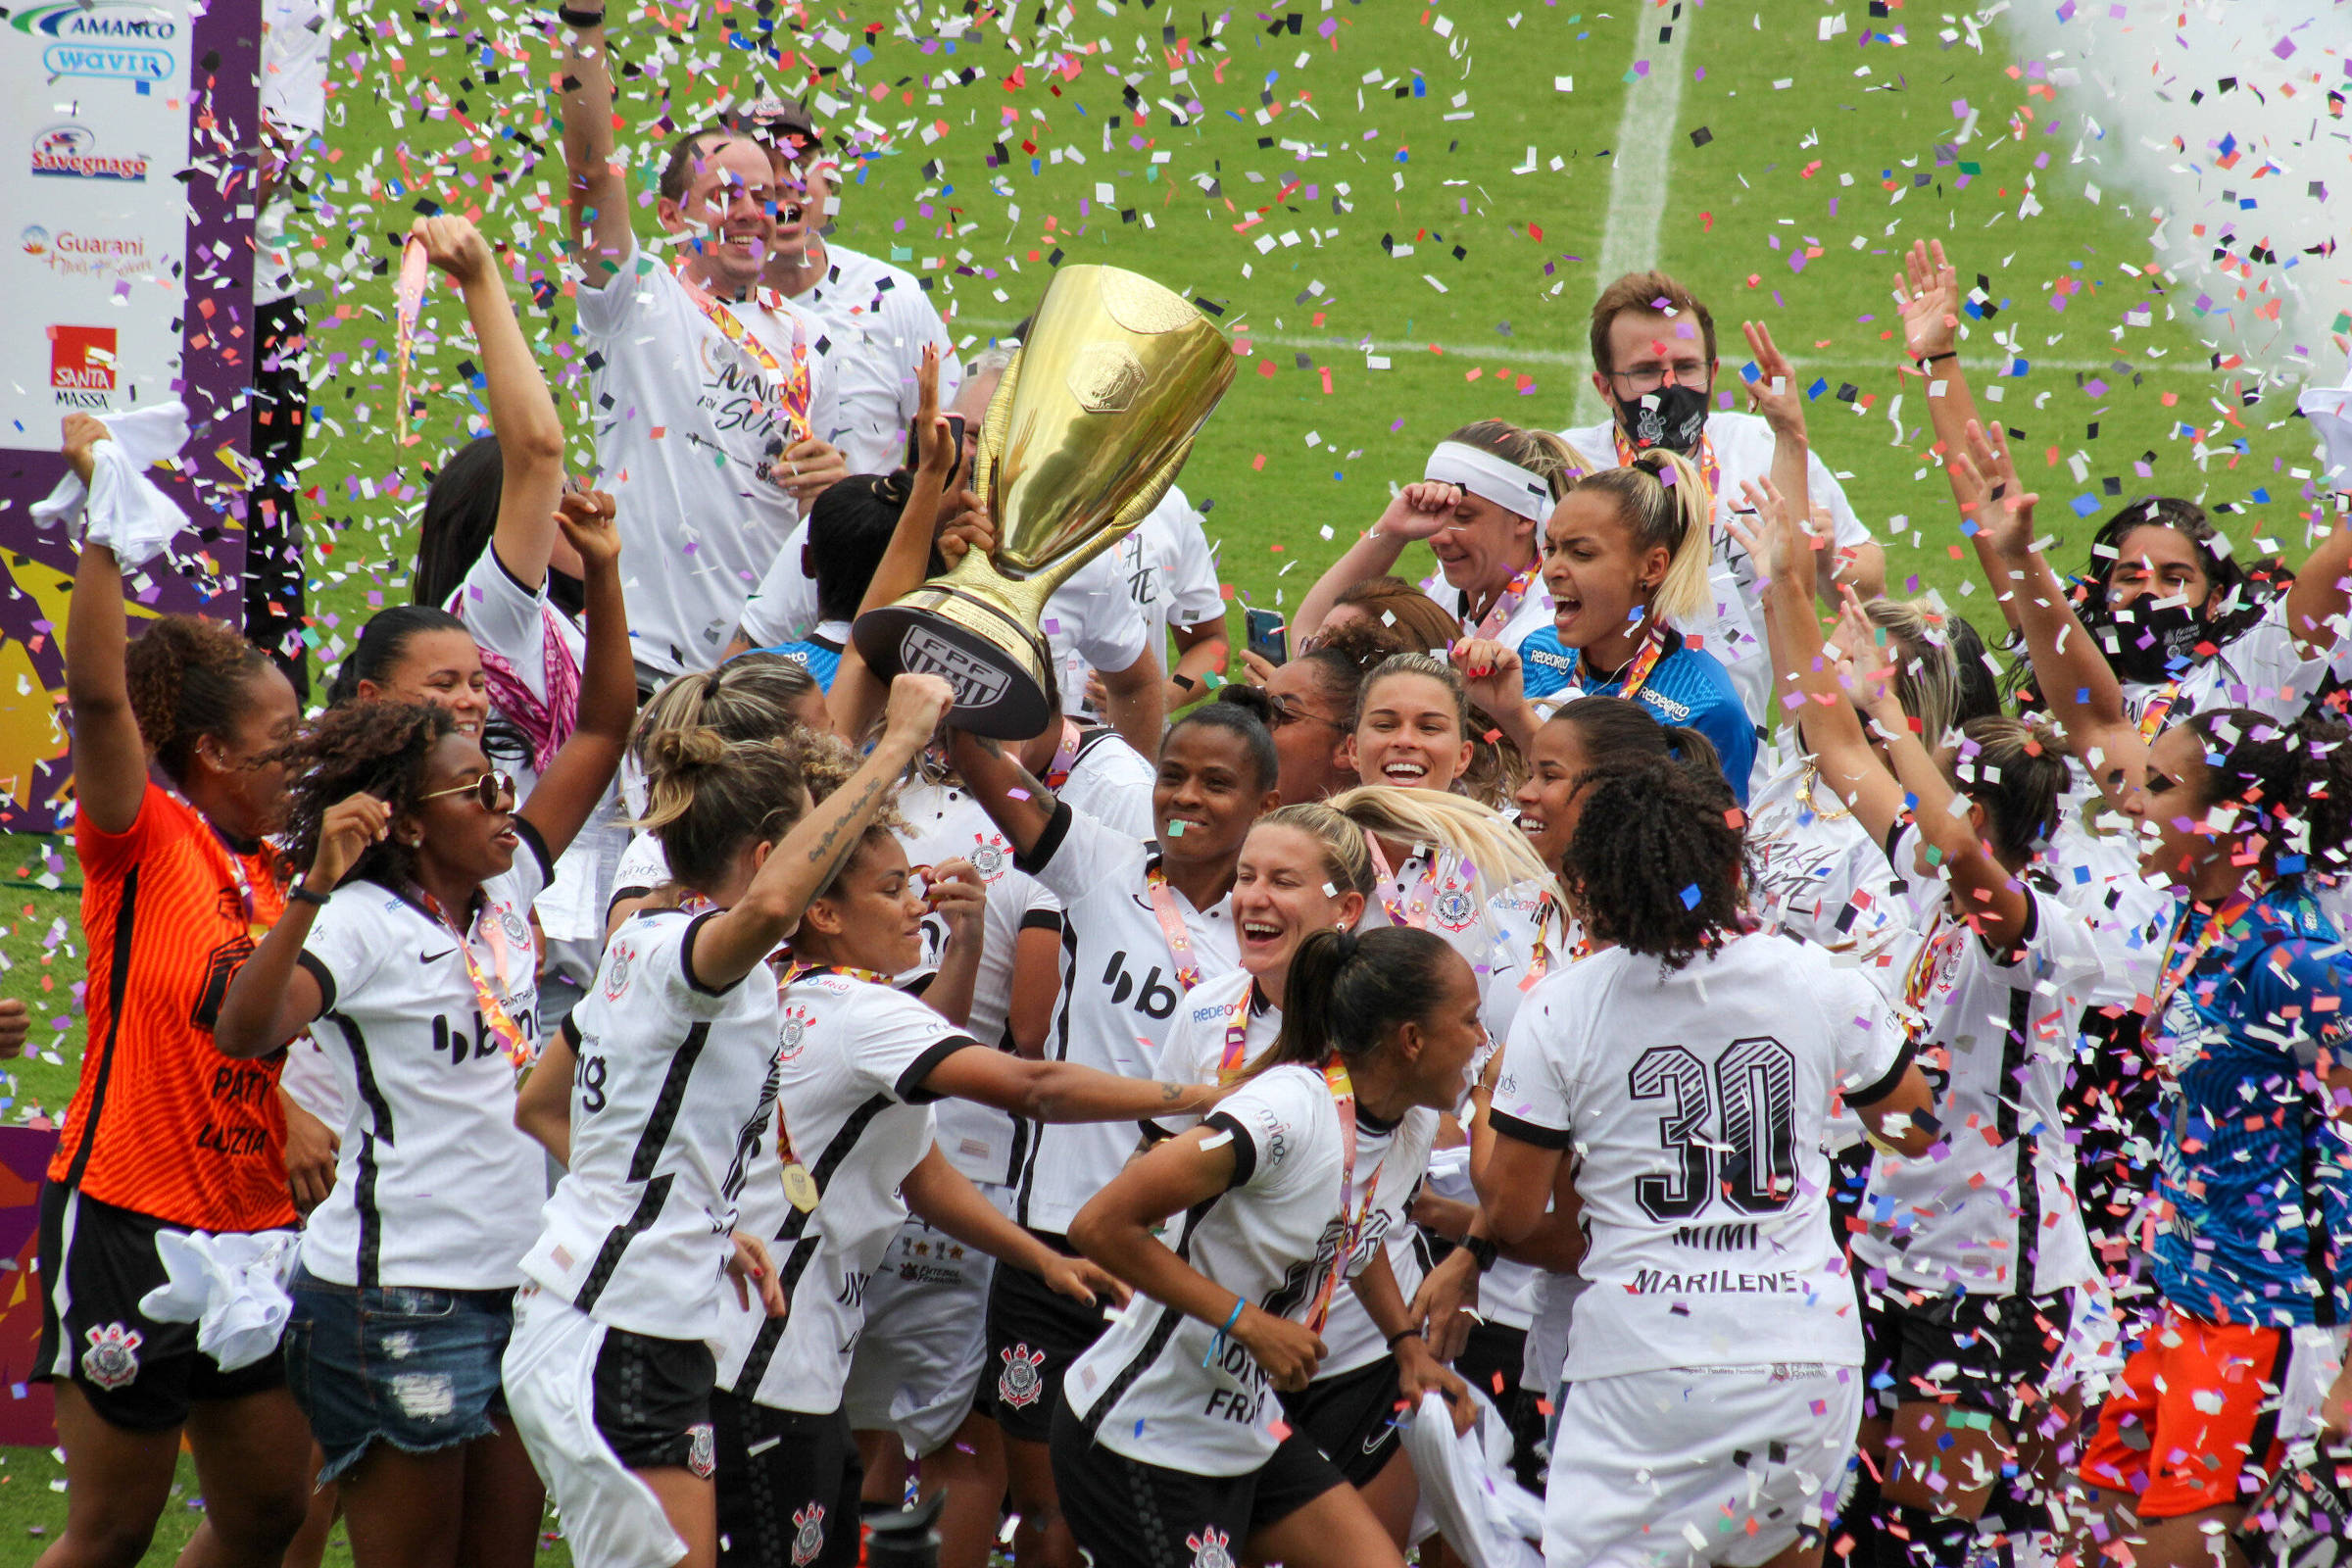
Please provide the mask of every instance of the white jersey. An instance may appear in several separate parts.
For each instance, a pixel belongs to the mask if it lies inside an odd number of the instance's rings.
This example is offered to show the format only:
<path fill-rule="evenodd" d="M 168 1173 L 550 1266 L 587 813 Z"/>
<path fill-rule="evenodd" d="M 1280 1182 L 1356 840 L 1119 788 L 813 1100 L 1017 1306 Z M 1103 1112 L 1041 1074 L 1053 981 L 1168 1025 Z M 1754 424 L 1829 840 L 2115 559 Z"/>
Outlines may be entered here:
<path fill-rule="evenodd" d="M 899 1186 L 933 1148 L 932 1098 L 920 1086 L 942 1059 L 977 1043 L 914 998 L 844 972 L 803 971 L 781 993 L 779 1109 L 792 1155 L 806 1168 L 821 1195 L 813 1214 L 797 1209 L 784 1197 L 781 1160 L 764 1139 L 745 1190 L 739 1226 L 766 1239 L 791 1309 L 787 1318 L 769 1319 L 757 1303 L 744 1309 L 729 1291 L 720 1300 L 718 1386 L 773 1408 L 824 1415 L 838 1409 L 864 1315 L 864 1287 L 908 1214 Z"/>
<path fill-rule="evenodd" d="M 1736 935 L 1676 972 L 1621 948 L 1600 951 L 1546 979 L 1519 1010 L 1491 1107 L 1494 1130 L 1531 1144 L 1573 1152 L 1588 1246 L 1578 1271 L 1592 1286 L 1577 1303 L 1565 1375 L 1571 1382 L 1672 1367 L 1800 1361 L 1859 1366 L 1863 1348 L 1851 1280 L 1829 1226 L 1825 1144 L 1835 1092 L 1841 1087 L 1865 1105 L 1890 1090 L 1909 1056 L 1899 1028 L 1880 993 L 1820 950 L 1776 934 Z"/>
<path fill-rule="evenodd" d="M 1492 640 L 1515 652 L 1528 636 L 1554 625 L 1555 607 L 1552 595 L 1540 574 L 1531 581 L 1515 609 Z M 1482 637 L 1478 622 L 1469 614 L 1470 596 L 1448 584 L 1442 570 L 1431 574 L 1420 583 L 1421 590 L 1459 621 L 1463 638 Z"/>
<path fill-rule="evenodd" d="M 1152 897 L 1152 879 L 1160 861 L 1156 845 L 1112 831 L 1061 802 L 1032 853 L 1017 863 L 1059 899 L 1065 912 L 1061 1004 L 1049 1045 L 1052 1057 L 1140 1081 L 1154 1078 L 1162 1045 L 1187 995 Z M 1034 1231 L 1062 1235 L 1080 1208 L 1118 1172 L 1135 1146 L 1134 1129 L 1107 1123 L 1036 1125 L 1018 1182 L 1012 1218 Z M 1201 911 L 1170 884 L 1159 890 L 1190 939 L 1191 960 L 1204 979 L 1228 973 L 1238 964 L 1229 897 Z"/>
<path fill-rule="evenodd" d="M 314 921 L 299 961 L 320 985 L 323 1009 L 314 1025 L 345 1106 L 335 1186 L 305 1223 L 303 1265 L 320 1280 L 344 1286 L 497 1290 L 522 1284 L 520 1259 L 537 1233 L 537 1210 L 547 1191 L 543 1151 L 514 1124 L 517 1072 L 505 1044 L 486 1022 L 458 936 L 409 892 L 367 880 L 343 885 Z M 484 883 L 466 921 L 464 948 L 528 1047 L 537 1040 L 537 949 L 528 914 L 550 872 L 546 847 L 529 821 L 516 817 L 514 825 L 521 842 L 510 870 Z"/>
<path fill-rule="evenodd" d="M 1022 930 L 1043 929 L 1058 934 L 1062 923 L 1058 906 L 1032 878 L 1014 867 L 1014 850 L 985 811 L 966 792 L 954 786 L 921 781 L 901 791 L 896 806 L 905 826 L 898 834 L 911 864 L 934 864 L 956 857 L 969 860 L 986 884 L 981 955 L 966 1029 L 973 1039 L 999 1050 L 1012 1050 L 1007 1023 L 1014 978 L 1015 946 Z M 936 1139 L 949 1161 L 974 1182 L 1002 1187 L 1011 1183 L 1026 1137 L 1026 1124 L 1006 1111 L 961 1099 L 947 1099 L 934 1108 Z M 922 971 L 936 970 L 948 935 L 943 919 L 925 917 Z"/>
<path fill-rule="evenodd" d="M 1769 651 L 1758 633 L 1763 624 L 1760 571 L 1724 523 L 1736 512 L 1743 512 L 1742 481 L 1764 479 L 1771 470 L 1775 442 L 1766 420 L 1751 414 L 1718 412 L 1707 415 L 1704 436 L 1720 473 L 1715 485 L 1710 608 L 1675 624 L 1696 646 L 1711 654 L 1726 667 L 1753 722 L 1764 723 L 1773 683 Z M 1855 513 L 1838 480 L 1817 451 L 1808 458 L 1808 493 L 1812 504 L 1833 514 L 1836 547 L 1843 551 L 1872 542 L 1872 535 Z M 1614 421 L 1560 432 L 1589 472 L 1619 466 Z"/>
<path fill-rule="evenodd" d="M 1884 852 L 1829 784 L 1820 780 L 1809 757 L 1793 756 L 1750 792 L 1746 837 L 1754 873 L 1749 889 L 1750 907 L 1769 924 L 1828 950 L 1841 963 L 1857 967 L 1891 1002 L 1899 1000 L 1906 967 L 1922 934 Z"/>
<path fill-rule="evenodd" d="M 852 474 L 886 474 L 903 466 L 909 428 L 920 407 L 918 378 L 924 346 L 936 346 L 939 353 L 939 405 L 945 409 L 962 382 L 962 368 L 951 337 L 916 276 L 887 263 L 826 241 L 826 274 L 790 303 L 822 322 L 825 356 L 836 371 L 836 416 L 832 427 L 818 432 L 842 451 Z"/>
<path fill-rule="evenodd" d="M 1946 885 L 1939 876 L 1912 870 L 1920 840 L 1907 822 L 1890 840 L 1889 859 L 1908 875 L 1906 896 L 1914 922 L 1926 933 L 1905 979 L 1904 1000 L 1921 1068 L 1935 1088 L 1939 1140 L 1917 1159 L 1881 1152 L 1874 1161 L 1851 1249 L 1856 1259 L 1909 1288 L 1991 1296 L 2047 1295 L 2082 1283 L 2095 1274 L 2076 1197 L 2074 1157 L 2060 1103 L 2089 985 L 2099 973 L 2100 954 L 2088 927 L 2062 901 L 2028 886 L 2031 912 L 2016 954 L 2000 955 L 1947 911 Z"/>
<path fill-rule="evenodd" d="M 2307 658 L 2287 625 L 2287 595 L 2281 592 L 2267 602 L 2260 614 L 2210 658 L 2198 662 L 2175 683 L 2123 683 L 2124 708 L 2128 717 L 2139 723 L 2156 701 L 2168 696 L 2172 699 L 2162 722 L 2168 726 L 2196 712 L 2222 708 L 2246 708 L 2263 713 L 2283 724 L 2292 724 L 2308 710 L 2329 673 L 2331 660 L 2342 662 L 2348 657 L 2342 643 L 2315 658 Z"/>
<path fill-rule="evenodd" d="M 1187 1085 L 1233 1082 L 1273 1045 L 1281 1027 L 1282 1010 L 1269 1004 L 1247 971 L 1239 969 L 1200 984 L 1189 994 L 1161 1053 L 1157 1075 L 1162 1082 Z M 1409 1300 L 1422 1276 L 1411 1242 L 1410 1207 L 1426 1169 L 1440 1121 L 1436 1111 L 1415 1105 L 1404 1113 L 1382 1154 L 1359 1153 L 1358 1183 L 1374 1181 L 1365 1159 L 1378 1159 L 1377 1183 L 1357 1245 L 1361 1262 L 1370 1260 L 1375 1247 L 1387 1248 L 1402 1298 Z M 1345 1280 L 1336 1289 L 1323 1334 L 1327 1352 L 1317 1370 L 1316 1382 L 1356 1370 L 1388 1354 L 1386 1341 Z M 1146 1131 L 1173 1135 L 1198 1122 L 1198 1117 L 1161 1115 L 1145 1122 Z M 1369 1127 L 1359 1111 L 1359 1128 Z"/>
<path fill-rule="evenodd" d="M 1344 1133 L 1340 1114 L 1322 1073 L 1295 1064 L 1272 1068 L 1240 1087 L 1209 1114 L 1208 1125 L 1232 1135 L 1235 1174 L 1229 1190 L 1182 1216 L 1173 1248 L 1193 1269 L 1276 1316 L 1306 1322 L 1346 1238 Z M 1240 1342 L 1228 1340 L 1211 1355 L 1216 1327 L 1139 1294 L 1108 1330 L 1074 1361 L 1064 1378 L 1064 1395 L 1094 1440 L 1126 1458 L 1202 1476 L 1237 1476 L 1258 1469 L 1278 1446 L 1283 1410 L 1270 1380 Z M 1392 1140 L 1358 1114 L 1353 1178 L 1360 1190 Z M 1368 1248 L 1349 1259 L 1351 1269 L 1371 1257 Z"/>
<path fill-rule="evenodd" d="M 564 1027 L 576 1057 L 570 1101 L 569 1167 L 542 1211 L 543 1232 L 522 1262 L 527 1276 L 601 1323 L 634 1333 L 679 1341 L 713 1336 L 737 1207 L 750 1159 L 769 1127 L 777 1084 L 777 1003 L 774 976 L 763 962 L 723 990 L 708 990 L 691 972 L 695 941 L 716 914 L 661 910 L 632 917 L 608 944 L 594 984 Z"/>
<path fill-rule="evenodd" d="M 1067 777 L 1058 783 L 1049 782 L 1058 800 L 1119 834 L 1140 839 L 1153 838 L 1156 828 L 1152 803 L 1157 774 L 1156 767 L 1112 728 L 1093 728 L 1085 732 Z"/>
<path fill-rule="evenodd" d="M 1494 892 L 1468 858 L 1445 848 L 1417 845 L 1392 875 L 1378 882 L 1357 928 L 1372 929 L 1389 924 L 1424 929 L 1444 939 L 1471 964 L 1483 987 L 1490 972 L 1498 934 L 1490 916 L 1489 902 Z"/>
<path fill-rule="evenodd" d="M 616 864 L 611 897 L 615 900 L 627 896 L 639 897 L 669 884 L 671 879 L 665 853 L 659 838 L 651 831 L 640 831 L 633 836 Z"/>
<path fill-rule="evenodd" d="M 1225 606 L 1217 575 L 1218 561 L 1204 534 L 1204 517 L 1192 507 L 1181 489 L 1172 485 L 1141 523 L 1108 552 L 1144 620 L 1148 646 L 1161 658 L 1165 668 L 1173 669 L 1168 641 L 1169 628 L 1223 621 Z"/>
<path fill-rule="evenodd" d="M 1494 938 L 1483 967 L 1474 969 L 1482 996 L 1481 1018 L 1492 1050 L 1508 1038 L 1509 1029 L 1525 997 L 1552 970 L 1574 959 L 1583 942 L 1581 927 L 1568 915 L 1548 880 L 1526 879 L 1506 887 L 1486 902 L 1486 922 Z M 1477 1066 L 1483 1069 L 1485 1052 Z"/>
<path fill-rule="evenodd" d="M 567 666 L 575 687 L 586 657 L 583 629 L 549 601 L 544 583 L 537 592 L 523 586 L 498 558 L 495 548 L 485 546 L 445 608 L 463 621 L 474 638 L 486 665 L 495 662 L 542 705 L 548 701 L 550 663 Z M 555 877 L 533 906 L 545 937 L 552 943 L 587 943 L 599 949 L 603 939 L 606 896 L 628 839 L 616 783 L 609 787 L 595 813 L 557 862 Z M 520 794 L 526 798 L 538 777 L 528 759 L 513 765 Z M 583 986 L 591 975 L 585 971 L 573 977 Z M 505 713 L 494 698 L 493 712 Z M 564 733 L 575 715 L 565 715 Z"/>
<path fill-rule="evenodd" d="M 795 383 L 806 377 L 807 430 L 835 428 L 833 373 L 818 347 L 822 325 L 766 290 L 755 301 L 699 303 L 678 275 L 633 244 L 602 288 L 581 280 L 576 299 L 580 329 L 598 358 L 591 384 L 597 416 L 599 486 L 614 494 L 625 550 L 623 575 L 634 654 L 639 663 L 666 673 L 714 665 L 736 628 L 748 595 L 771 564 L 800 517 L 790 494 L 761 475 L 771 439 L 789 445 L 806 434 L 786 413 Z"/>

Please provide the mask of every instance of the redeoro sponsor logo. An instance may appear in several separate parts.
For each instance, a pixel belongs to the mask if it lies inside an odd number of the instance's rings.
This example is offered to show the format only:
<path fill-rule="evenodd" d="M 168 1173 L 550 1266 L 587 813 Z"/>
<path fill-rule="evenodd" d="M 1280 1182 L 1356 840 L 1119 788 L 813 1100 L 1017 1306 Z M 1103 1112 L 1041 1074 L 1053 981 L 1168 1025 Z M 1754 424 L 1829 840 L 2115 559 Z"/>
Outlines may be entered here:
<path fill-rule="evenodd" d="M 87 179 L 144 183 L 148 177 L 151 160 L 142 153 L 120 154 L 100 152 L 97 134 L 80 123 L 63 122 L 38 131 L 30 147 L 29 172 L 36 177 Z"/>

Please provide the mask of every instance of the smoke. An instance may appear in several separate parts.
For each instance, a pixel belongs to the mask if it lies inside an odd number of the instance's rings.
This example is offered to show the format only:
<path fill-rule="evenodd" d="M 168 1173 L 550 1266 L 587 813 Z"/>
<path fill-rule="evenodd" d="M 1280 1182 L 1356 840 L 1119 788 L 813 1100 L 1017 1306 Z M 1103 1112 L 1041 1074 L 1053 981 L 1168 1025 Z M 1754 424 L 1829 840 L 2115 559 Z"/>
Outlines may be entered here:
<path fill-rule="evenodd" d="M 2210 343 L 2222 368 L 2273 385 L 2335 384 L 2352 344 L 2352 120 L 2345 117 L 2352 86 L 2352 0 L 2037 0 L 1987 8 L 2021 49 L 2025 85 L 2045 80 L 2057 100 L 2028 100 L 2043 117 L 2031 130 L 2038 137 L 2051 112 L 2067 118 L 2053 141 L 2069 142 L 2074 172 L 2097 190 L 2097 200 L 2132 212 L 2149 226 L 2151 261 L 2171 274 L 2172 308 Z"/>

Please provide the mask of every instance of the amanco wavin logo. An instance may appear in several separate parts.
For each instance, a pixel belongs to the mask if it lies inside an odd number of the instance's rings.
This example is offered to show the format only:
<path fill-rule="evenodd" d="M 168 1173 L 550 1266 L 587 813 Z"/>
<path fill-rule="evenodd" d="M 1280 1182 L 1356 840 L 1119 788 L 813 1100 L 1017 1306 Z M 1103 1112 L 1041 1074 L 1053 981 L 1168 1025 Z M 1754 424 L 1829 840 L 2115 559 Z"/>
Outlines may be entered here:
<path fill-rule="evenodd" d="M 177 46 L 185 28 L 178 12 L 141 0 L 67 0 L 28 8 L 10 18 L 10 25 L 22 34 L 45 36 L 51 40 L 43 49 L 43 67 L 51 76 L 100 77 L 146 82 L 168 81 L 178 74 Z"/>

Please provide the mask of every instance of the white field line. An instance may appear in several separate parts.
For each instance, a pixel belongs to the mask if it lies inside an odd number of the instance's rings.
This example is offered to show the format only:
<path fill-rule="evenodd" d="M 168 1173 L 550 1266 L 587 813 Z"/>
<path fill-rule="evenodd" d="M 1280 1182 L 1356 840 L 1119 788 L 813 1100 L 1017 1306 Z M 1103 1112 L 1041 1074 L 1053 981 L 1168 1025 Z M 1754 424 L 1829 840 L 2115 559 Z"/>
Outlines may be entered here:
<path fill-rule="evenodd" d="M 1595 276 L 1596 290 L 1625 273 L 1653 267 L 1657 264 L 1663 211 L 1669 198 L 1670 173 L 1684 81 L 1683 64 L 1697 6 L 1690 0 L 1640 6 L 1632 60 L 1648 63 L 1646 74 L 1636 77 L 1625 93 L 1615 143 L 1610 193 Z M 1609 413 L 1589 378 L 1579 378 L 1573 421 L 1580 426 L 1599 422 Z M 1652 29 L 1661 25 L 1669 30 L 1663 43 Z"/>

